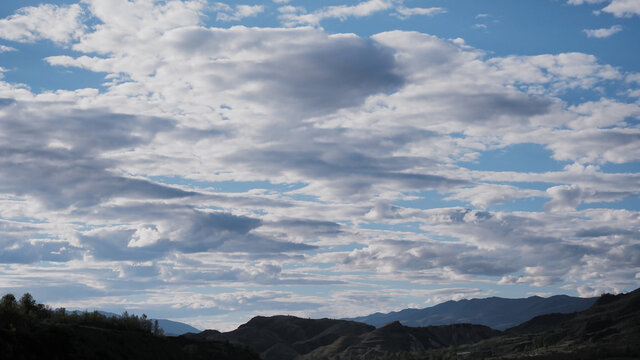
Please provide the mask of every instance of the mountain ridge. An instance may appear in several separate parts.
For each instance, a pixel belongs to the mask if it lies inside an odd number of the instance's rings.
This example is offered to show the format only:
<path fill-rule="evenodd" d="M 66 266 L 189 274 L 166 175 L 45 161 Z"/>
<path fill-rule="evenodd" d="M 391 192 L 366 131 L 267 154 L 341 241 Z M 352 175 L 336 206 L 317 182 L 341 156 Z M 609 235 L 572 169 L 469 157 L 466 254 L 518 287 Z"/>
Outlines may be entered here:
<path fill-rule="evenodd" d="M 631 360 L 640 358 L 640 288 L 630 292 L 616 295 L 604 294 L 588 309 L 573 313 L 553 313 L 541 315 L 506 330 L 501 336 L 481 341 L 475 344 L 461 346 L 430 353 L 430 360 L 456 358 L 456 354 L 465 353 L 465 359 L 537 359 L 541 360 L 552 359 L 582 360 L 601 359 Z"/>
<path fill-rule="evenodd" d="M 463 323 L 470 323 L 484 325 L 499 330 L 503 330 L 515 326 L 536 316 L 548 313 L 568 313 L 585 310 L 595 302 L 597 298 L 582 298 L 565 295 L 557 295 L 546 298 L 537 296 L 513 299 L 497 297 L 466 299 L 455 301 L 451 300 L 426 308 L 412 308 L 386 313 L 377 312 L 369 315 L 343 319 L 345 320 L 361 322 L 378 327 L 393 321 L 398 321 L 404 325 L 414 327 Z"/>

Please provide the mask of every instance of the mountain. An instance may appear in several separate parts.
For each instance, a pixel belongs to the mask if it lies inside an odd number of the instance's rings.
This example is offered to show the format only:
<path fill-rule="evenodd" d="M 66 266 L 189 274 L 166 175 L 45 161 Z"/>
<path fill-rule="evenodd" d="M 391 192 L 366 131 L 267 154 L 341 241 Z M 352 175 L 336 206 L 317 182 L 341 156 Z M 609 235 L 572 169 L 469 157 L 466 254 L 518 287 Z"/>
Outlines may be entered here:
<path fill-rule="evenodd" d="M 164 335 L 171 336 L 176 336 L 188 333 L 200 332 L 200 330 L 188 324 L 165 319 L 157 319 L 159 327 L 164 331 Z M 152 319 L 153 322 L 155 319 Z"/>
<path fill-rule="evenodd" d="M 234 331 L 223 333 L 213 330 L 208 330 L 198 334 L 186 334 L 182 336 L 188 339 L 202 341 L 228 341 L 233 344 L 241 344 L 249 347 L 260 354 L 263 360 L 312 359 L 326 359 L 375 358 L 388 353 L 409 352 L 423 352 L 429 349 L 436 349 L 455 345 L 468 344 L 502 334 L 500 332 L 481 325 L 462 324 L 413 328 L 394 322 L 378 328 L 366 324 L 350 321 L 326 319 L 304 319 L 291 316 L 279 316 L 265 317 L 257 316 Z"/>
<path fill-rule="evenodd" d="M 396 312 L 386 313 L 377 313 L 366 316 L 343 319 L 347 320 L 361 322 L 378 327 L 397 320 L 404 325 L 414 327 L 463 323 L 469 323 L 485 325 L 494 329 L 503 330 L 515 326 L 536 316 L 549 313 L 568 313 L 585 310 L 593 304 L 597 298 L 582 298 L 558 295 L 546 298 L 536 296 L 518 299 L 511 299 L 496 297 L 455 301 L 448 301 L 435 306 L 421 309 L 407 309 Z"/>
<path fill-rule="evenodd" d="M 507 329 L 504 335 L 473 344 L 430 353 L 431 360 L 465 354 L 465 359 L 555 359 L 640 359 L 640 289 L 625 294 L 614 295 L 608 294 L 602 295 L 589 309 L 579 312 L 567 314 L 555 313 L 538 316 L 517 326 Z"/>
<path fill-rule="evenodd" d="M 202 331 L 188 324 L 180 322 L 170 320 L 166 319 L 150 319 L 152 322 L 156 320 L 158 321 L 159 328 L 163 330 L 164 335 L 171 336 L 178 336 L 187 333 L 194 333 Z M 104 311 L 97 311 L 101 314 L 108 317 L 118 317 L 122 315 Z M 80 311 L 76 311 L 77 313 L 81 313 Z"/>

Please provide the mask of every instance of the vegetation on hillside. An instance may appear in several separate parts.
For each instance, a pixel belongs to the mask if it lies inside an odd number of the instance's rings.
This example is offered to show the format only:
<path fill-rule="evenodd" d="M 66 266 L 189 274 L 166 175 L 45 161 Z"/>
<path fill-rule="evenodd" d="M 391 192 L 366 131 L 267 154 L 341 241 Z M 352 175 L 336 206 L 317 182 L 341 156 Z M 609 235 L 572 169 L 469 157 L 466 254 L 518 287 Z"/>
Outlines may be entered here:
<path fill-rule="evenodd" d="M 463 324 L 422 327 L 408 327 L 396 322 L 378 328 L 358 322 L 327 319 L 305 319 L 289 316 L 256 317 L 234 331 L 223 333 L 212 330 L 175 337 L 163 336 L 159 327 L 145 316 L 124 314 L 109 317 L 97 312 L 68 312 L 64 309 L 52 309 L 36 302 L 30 294 L 25 294 L 18 300 L 11 293 L 0 298 L 0 359 L 30 360 L 35 359 L 178 359 L 192 360 L 217 359 L 312 360 L 318 359 L 411 360 L 490 359 L 535 359 L 542 360 L 565 359 L 640 359 L 640 289 L 626 294 L 614 295 L 604 294 L 588 310 L 567 314 L 554 313 L 539 316 L 502 332 L 481 325 Z"/>
<path fill-rule="evenodd" d="M 640 359 L 640 288 L 629 293 L 616 295 L 604 294 L 587 310 L 570 314 L 550 314 L 539 316 L 510 329 L 507 329 L 504 336 L 492 338 L 475 344 L 435 351 L 431 351 L 431 359 L 532 359 L 536 360 L 575 359 L 589 360 L 604 359 Z"/>
<path fill-rule="evenodd" d="M 46 324 L 62 324 L 88 326 L 106 329 L 113 329 L 144 332 L 159 336 L 163 335 L 163 331 L 159 328 L 157 320 L 152 322 L 145 314 L 141 316 L 129 314 L 125 311 L 121 316 L 106 316 L 97 311 L 89 312 L 67 312 L 65 308 L 61 308 L 54 310 L 45 305 L 37 303 L 30 293 L 25 293 L 18 301 L 13 294 L 6 294 L 0 300 L 0 329 L 11 332 L 22 331 L 28 331 Z"/>
<path fill-rule="evenodd" d="M 0 359 L 24 360 L 39 359 L 63 359 L 67 360 L 94 359 L 119 360 L 123 359 L 176 360 L 225 359 L 230 360 L 259 359 L 258 355 L 246 347 L 215 341 L 199 341 L 176 337 L 164 337 L 156 321 L 152 322 L 145 316 L 130 315 L 126 312 L 119 316 L 106 316 L 98 312 L 69 312 L 62 308 L 54 310 L 43 304 L 38 304 L 28 292 L 18 300 L 11 294 L 4 295 L 0 300 Z"/>

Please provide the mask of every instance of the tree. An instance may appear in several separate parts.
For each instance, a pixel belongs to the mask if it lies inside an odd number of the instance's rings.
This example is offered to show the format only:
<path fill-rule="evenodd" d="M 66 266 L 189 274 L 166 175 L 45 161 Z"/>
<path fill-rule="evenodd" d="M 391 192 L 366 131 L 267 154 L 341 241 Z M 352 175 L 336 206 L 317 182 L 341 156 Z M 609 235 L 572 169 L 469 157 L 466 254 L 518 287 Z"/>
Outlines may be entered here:
<path fill-rule="evenodd" d="M 156 319 L 153 324 L 153 334 L 157 336 L 161 336 L 164 335 L 164 331 L 159 326 L 158 320 Z"/>
<path fill-rule="evenodd" d="M 20 305 L 25 313 L 27 313 L 31 312 L 37 308 L 36 302 L 31 294 L 27 292 L 20 298 Z"/>
<path fill-rule="evenodd" d="M 0 308 L 4 310 L 12 310 L 16 308 L 17 304 L 16 299 L 14 295 L 9 293 L 9 294 L 4 295 L 0 300 Z"/>

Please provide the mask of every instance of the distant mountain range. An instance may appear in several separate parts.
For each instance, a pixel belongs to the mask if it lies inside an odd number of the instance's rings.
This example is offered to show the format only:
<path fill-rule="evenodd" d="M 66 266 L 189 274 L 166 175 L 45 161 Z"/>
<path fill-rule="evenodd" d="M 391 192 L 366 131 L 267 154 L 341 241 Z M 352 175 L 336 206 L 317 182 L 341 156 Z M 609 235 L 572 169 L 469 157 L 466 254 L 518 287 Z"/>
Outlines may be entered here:
<path fill-rule="evenodd" d="M 464 358 L 469 360 L 480 359 L 563 359 L 567 360 L 614 359 L 620 360 L 631 359 L 640 359 L 640 288 L 629 293 L 616 295 L 604 294 L 588 309 L 581 312 L 566 314 L 556 313 L 539 316 L 505 331 L 504 335 L 473 344 L 436 351 L 430 354 L 430 359 L 460 358 L 458 354 L 464 354 Z"/>
<path fill-rule="evenodd" d="M 414 327 L 463 323 L 469 323 L 485 325 L 494 329 L 503 330 L 515 326 L 536 316 L 551 313 L 568 313 L 585 310 L 595 302 L 598 298 L 582 298 L 558 295 L 546 298 L 535 296 L 517 299 L 494 297 L 487 298 L 455 301 L 448 301 L 435 306 L 421 309 L 407 309 L 396 312 L 384 313 L 376 313 L 362 317 L 348 318 L 343 320 L 357 321 L 378 327 L 397 320 L 404 325 Z"/>
<path fill-rule="evenodd" d="M 397 321 L 378 327 L 354 321 L 325 319 L 305 319 L 289 316 L 256 317 L 233 331 L 223 333 L 211 329 L 197 334 L 187 334 L 180 336 L 186 340 L 206 343 L 211 341 L 226 342 L 238 346 L 246 346 L 260 355 L 262 360 L 359 359 L 427 359 L 431 360 L 448 359 L 588 359 L 640 359 L 640 289 L 627 294 L 615 295 L 606 294 L 595 299 L 580 299 L 563 296 L 548 298 L 506 299 L 492 298 L 443 303 L 452 315 L 452 308 L 462 315 L 473 310 L 486 312 L 502 317 L 496 323 L 504 324 L 505 320 L 495 307 L 502 306 L 508 317 L 519 310 L 526 311 L 525 317 L 545 306 L 549 309 L 567 310 L 569 306 L 580 306 L 588 301 L 591 305 L 588 309 L 578 312 L 544 314 L 503 331 L 495 330 L 483 325 L 458 324 L 418 327 L 408 327 Z"/>

